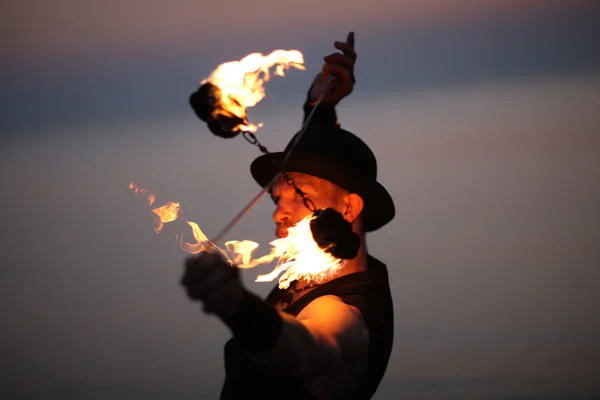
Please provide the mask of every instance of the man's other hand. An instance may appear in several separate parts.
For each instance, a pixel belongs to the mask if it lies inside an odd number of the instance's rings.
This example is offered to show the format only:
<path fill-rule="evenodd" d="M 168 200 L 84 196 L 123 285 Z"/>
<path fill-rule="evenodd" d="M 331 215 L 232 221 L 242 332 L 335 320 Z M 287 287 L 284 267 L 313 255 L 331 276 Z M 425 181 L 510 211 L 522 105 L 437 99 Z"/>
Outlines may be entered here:
<path fill-rule="evenodd" d="M 233 314 L 239 307 L 243 298 L 244 289 L 240 277 L 238 268 L 225 259 L 217 250 L 211 250 L 187 258 L 184 265 L 184 274 L 180 282 L 191 299 L 201 301 L 205 312 L 218 315 L 225 318 Z"/>

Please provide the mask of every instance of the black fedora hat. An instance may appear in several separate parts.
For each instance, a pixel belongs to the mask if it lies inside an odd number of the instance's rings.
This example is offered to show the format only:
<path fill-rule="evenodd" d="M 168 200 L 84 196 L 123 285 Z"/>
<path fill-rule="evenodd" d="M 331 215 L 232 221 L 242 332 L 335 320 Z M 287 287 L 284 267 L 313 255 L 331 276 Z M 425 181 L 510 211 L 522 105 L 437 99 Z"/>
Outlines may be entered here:
<path fill-rule="evenodd" d="M 377 180 L 377 164 L 375 156 L 371 150 L 362 140 L 352 133 L 333 125 L 318 125 L 308 127 L 286 162 L 285 171 L 303 173 L 324 179 L 352 193 L 356 193 L 363 198 L 364 203 L 363 216 L 363 225 L 366 232 L 377 230 L 392 220 L 395 215 L 395 209 L 393 201 L 389 193 Z M 299 133 L 297 133 L 283 152 L 272 153 L 263 155 L 253 161 L 250 168 L 252 175 L 259 185 L 266 186 L 281 170 L 282 162 L 287 152 Z"/>

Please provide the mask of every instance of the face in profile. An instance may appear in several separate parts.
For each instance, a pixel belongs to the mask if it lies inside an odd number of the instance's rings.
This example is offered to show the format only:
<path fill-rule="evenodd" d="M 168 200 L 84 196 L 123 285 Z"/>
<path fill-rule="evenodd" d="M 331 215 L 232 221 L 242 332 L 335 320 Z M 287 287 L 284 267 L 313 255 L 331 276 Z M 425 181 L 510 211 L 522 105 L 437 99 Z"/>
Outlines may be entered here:
<path fill-rule="evenodd" d="M 278 238 L 286 237 L 288 233 L 288 228 L 296 224 L 308 215 L 312 213 L 305 205 L 302 198 L 296 191 L 293 186 L 287 183 L 285 179 L 280 179 L 274 186 L 271 192 L 271 196 L 276 206 L 276 208 L 273 214 L 273 219 L 276 225 L 275 234 Z M 345 209 L 346 198 L 348 194 L 345 190 L 325 180 L 310 175 L 299 173 L 288 173 L 288 176 L 293 178 L 296 186 L 300 188 L 313 203 L 317 209 L 332 208 L 340 212 L 344 215 Z"/>

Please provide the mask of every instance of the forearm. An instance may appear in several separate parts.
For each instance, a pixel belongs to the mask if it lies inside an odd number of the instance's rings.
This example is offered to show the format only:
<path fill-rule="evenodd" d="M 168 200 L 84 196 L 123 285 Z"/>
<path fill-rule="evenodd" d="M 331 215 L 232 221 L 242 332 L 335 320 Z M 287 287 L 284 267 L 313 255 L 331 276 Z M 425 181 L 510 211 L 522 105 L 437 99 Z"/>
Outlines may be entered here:
<path fill-rule="evenodd" d="M 264 353 L 250 355 L 260 367 L 275 375 L 283 375 L 301 380 L 305 380 L 318 375 L 337 366 L 341 363 L 341 355 L 338 347 L 324 335 L 320 335 L 316 332 L 312 331 L 304 324 L 291 315 L 281 312 L 282 324 L 281 333 L 273 347 Z"/>
<path fill-rule="evenodd" d="M 280 314 L 273 308 L 265 304 L 264 301 L 254 294 L 242 288 L 238 293 L 236 301 L 237 305 L 232 312 L 222 313 L 216 313 L 229 328 L 234 336 L 239 342 L 242 348 L 248 353 L 257 355 L 266 353 L 273 347 L 281 335 L 283 330 L 283 320 Z"/>
<path fill-rule="evenodd" d="M 316 107 L 316 108 L 310 121 L 309 126 L 322 125 L 331 125 L 340 126 L 335 108 L 333 105 L 323 102 Z M 304 115 L 303 120 L 304 124 L 314 107 L 314 102 L 310 102 L 310 94 L 312 87 L 308 92 L 306 101 L 303 106 Z"/>

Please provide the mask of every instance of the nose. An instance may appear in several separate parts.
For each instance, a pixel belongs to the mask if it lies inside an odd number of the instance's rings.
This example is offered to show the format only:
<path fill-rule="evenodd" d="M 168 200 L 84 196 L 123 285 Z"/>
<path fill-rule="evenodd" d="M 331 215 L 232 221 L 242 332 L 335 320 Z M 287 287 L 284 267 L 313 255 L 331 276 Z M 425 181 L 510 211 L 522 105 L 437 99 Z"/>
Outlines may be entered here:
<path fill-rule="evenodd" d="M 280 201 L 277 206 L 274 212 L 272 217 L 275 223 L 277 224 L 281 224 L 285 222 L 290 219 L 291 215 L 291 211 L 289 207 L 284 206 L 283 201 Z"/>

